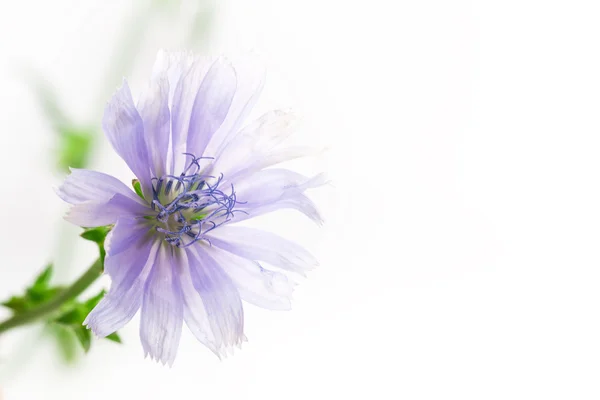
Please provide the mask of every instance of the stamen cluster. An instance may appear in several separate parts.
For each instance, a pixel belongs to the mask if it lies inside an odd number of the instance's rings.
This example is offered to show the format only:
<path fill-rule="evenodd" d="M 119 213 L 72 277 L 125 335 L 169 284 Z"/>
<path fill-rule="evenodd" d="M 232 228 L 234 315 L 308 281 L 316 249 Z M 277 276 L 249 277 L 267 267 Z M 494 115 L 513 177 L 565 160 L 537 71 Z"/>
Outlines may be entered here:
<path fill-rule="evenodd" d="M 177 247 L 187 247 L 198 241 L 203 240 L 210 244 L 210 240 L 204 235 L 223 224 L 229 222 L 236 212 L 245 212 L 234 208 L 238 202 L 233 184 L 229 195 L 219 188 L 223 180 L 222 173 L 217 179 L 213 176 L 202 174 L 199 161 L 210 157 L 196 157 L 192 154 L 184 153 L 192 159 L 185 169 L 179 176 L 167 175 L 152 180 L 153 199 L 151 203 L 152 210 L 157 211 L 155 230 L 165 235 L 164 239 L 169 243 Z"/>

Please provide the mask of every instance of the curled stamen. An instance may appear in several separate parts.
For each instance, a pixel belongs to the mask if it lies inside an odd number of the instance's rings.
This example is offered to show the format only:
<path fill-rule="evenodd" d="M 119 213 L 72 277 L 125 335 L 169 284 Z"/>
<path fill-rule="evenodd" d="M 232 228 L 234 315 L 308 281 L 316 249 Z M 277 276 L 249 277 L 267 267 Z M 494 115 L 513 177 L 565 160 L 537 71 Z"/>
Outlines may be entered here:
<path fill-rule="evenodd" d="M 201 169 L 200 160 L 205 159 L 214 159 L 210 157 L 196 157 L 190 153 L 183 153 L 191 159 L 180 176 L 166 175 L 160 178 L 153 178 L 153 200 L 151 204 L 152 209 L 157 211 L 156 220 L 161 224 L 156 226 L 156 231 L 164 235 L 167 242 L 178 247 L 187 247 L 199 241 L 205 241 L 211 244 L 205 234 L 230 221 L 238 210 L 234 207 L 239 203 L 233 184 L 229 195 L 219 188 L 224 178 L 223 173 L 216 177 L 199 173 Z M 209 179 L 215 180 L 212 184 Z"/>

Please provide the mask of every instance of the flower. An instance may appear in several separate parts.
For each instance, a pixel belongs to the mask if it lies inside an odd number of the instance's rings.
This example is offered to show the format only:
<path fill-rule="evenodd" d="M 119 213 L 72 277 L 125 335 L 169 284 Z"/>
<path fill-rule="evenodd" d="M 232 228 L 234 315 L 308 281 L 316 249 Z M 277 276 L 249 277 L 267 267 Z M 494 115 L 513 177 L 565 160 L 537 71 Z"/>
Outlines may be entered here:
<path fill-rule="evenodd" d="M 285 148 L 283 143 L 291 131 L 293 117 L 289 111 L 272 111 L 240 129 L 263 87 L 262 70 L 250 64 L 234 68 L 224 57 L 210 61 L 187 54 L 160 52 L 148 87 L 135 105 L 126 80 L 106 106 L 102 124 L 106 137 L 137 178 L 133 182 L 134 191 L 114 177 L 96 171 L 73 169 L 57 192 L 61 198 L 72 205 L 65 219 L 82 227 L 114 225 L 106 239 L 105 271 L 111 278 L 110 290 L 83 323 L 101 338 L 125 326 L 141 308 L 140 337 L 145 354 L 165 364 L 173 365 L 184 321 L 197 339 L 219 356 L 245 341 L 242 300 L 267 309 L 289 309 L 293 283 L 284 272 L 303 273 L 317 263 L 304 248 L 274 234 L 232 224 L 283 208 L 296 209 L 318 223 L 323 222 L 313 202 L 304 194 L 305 190 L 323 184 L 322 175 L 308 178 L 286 169 L 269 167 L 286 160 L 304 155 L 303 150 Z M 276 266 L 279 270 L 265 269 L 261 262 Z"/>

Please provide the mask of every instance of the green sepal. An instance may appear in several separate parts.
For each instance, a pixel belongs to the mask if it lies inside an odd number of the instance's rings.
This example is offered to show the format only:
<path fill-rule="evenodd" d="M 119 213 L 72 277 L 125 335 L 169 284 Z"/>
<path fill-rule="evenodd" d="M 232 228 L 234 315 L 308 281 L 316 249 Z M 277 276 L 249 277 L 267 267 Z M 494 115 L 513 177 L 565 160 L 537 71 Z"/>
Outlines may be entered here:
<path fill-rule="evenodd" d="M 133 179 L 132 182 L 132 187 L 133 187 L 135 192 L 138 196 L 144 200 L 145 200 L 142 189 L 140 181 L 137 179 Z"/>
<path fill-rule="evenodd" d="M 86 228 L 84 232 L 79 235 L 84 239 L 92 241 L 96 243 L 103 243 L 105 239 L 107 234 L 109 233 L 113 226 L 101 226 L 103 227 Z"/>

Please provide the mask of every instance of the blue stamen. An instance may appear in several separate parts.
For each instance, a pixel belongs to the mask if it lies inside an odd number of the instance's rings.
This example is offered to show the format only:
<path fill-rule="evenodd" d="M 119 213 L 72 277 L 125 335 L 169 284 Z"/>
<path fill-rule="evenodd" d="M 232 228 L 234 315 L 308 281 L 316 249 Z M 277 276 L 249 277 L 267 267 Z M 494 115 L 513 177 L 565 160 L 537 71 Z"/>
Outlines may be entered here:
<path fill-rule="evenodd" d="M 162 233 L 168 243 L 177 247 L 187 247 L 199 241 L 205 241 L 212 245 L 206 234 L 231 220 L 237 211 L 246 211 L 234 209 L 237 203 L 244 204 L 238 201 L 233 185 L 231 185 L 231 193 L 227 194 L 218 187 L 225 177 L 221 173 L 217 179 L 213 176 L 200 174 L 201 169 L 200 160 L 205 159 L 215 159 L 211 157 L 196 157 L 190 153 L 183 154 L 192 158 L 179 176 L 166 175 L 160 178 L 153 178 L 153 200 L 150 205 L 154 211 L 159 210 L 155 219 L 166 226 L 156 226 L 156 231 Z M 215 183 L 211 184 L 206 179 L 216 179 Z M 206 213 L 199 218 L 195 215 L 202 212 Z M 166 181 L 164 189 L 162 184 Z M 176 196 L 169 199 L 172 194 Z M 183 238 L 187 238 L 185 244 Z"/>
<path fill-rule="evenodd" d="M 173 182 L 174 181 L 170 180 L 167 183 L 167 184 L 165 188 L 165 193 L 167 196 L 170 192 Z"/>

